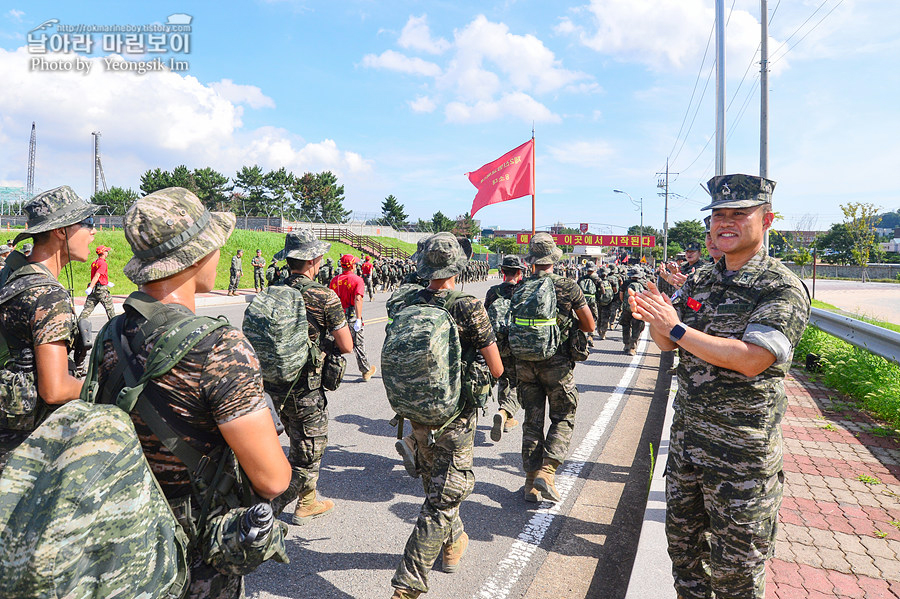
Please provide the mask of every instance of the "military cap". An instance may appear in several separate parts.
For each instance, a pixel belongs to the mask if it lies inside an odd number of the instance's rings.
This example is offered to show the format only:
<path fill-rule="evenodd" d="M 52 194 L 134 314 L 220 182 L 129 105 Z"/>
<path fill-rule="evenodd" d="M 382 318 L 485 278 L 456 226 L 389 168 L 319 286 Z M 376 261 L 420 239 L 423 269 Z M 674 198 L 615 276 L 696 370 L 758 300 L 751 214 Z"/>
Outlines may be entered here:
<path fill-rule="evenodd" d="M 26 238 L 32 237 L 34 234 L 49 231 L 78 223 L 97 212 L 102 207 L 82 200 L 70 186 L 62 186 L 37 194 L 23 206 L 27 216 L 27 229 L 16 236 L 13 245 Z"/>
<path fill-rule="evenodd" d="M 558 248 L 552 236 L 549 233 L 541 232 L 534 235 L 531 239 L 529 245 L 529 252 L 525 259 L 528 264 L 535 265 L 554 264 L 559 261 L 562 256 L 562 250 Z"/>
<path fill-rule="evenodd" d="M 740 174 L 714 176 L 706 184 L 712 200 L 710 204 L 701 209 L 705 210 L 723 208 L 748 208 L 771 202 L 771 198 L 776 182 L 756 176 Z"/>
<path fill-rule="evenodd" d="M 508 269 L 515 269 L 524 271 L 526 267 L 522 260 L 520 256 L 516 255 L 505 255 L 501 264 L 501 268 Z"/>
<path fill-rule="evenodd" d="M 34 250 L 33 249 L 33 243 L 24 243 L 22 247 L 22 253 L 26 252 Z"/>
<path fill-rule="evenodd" d="M 111 250 L 112 249 L 108 247 L 103 245 L 98 245 L 95 251 L 98 256 L 102 254 L 103 252 L 107 252 Z"/>
<path fill-rule="evenodd" d="M 592 261 L 587 261 L 584 266 L 585 270 L 588 271 L 594 271 L 596 270 L 596 266 L 594 262 Z"/>
<path fill-rule="evenodd" d="M 468 260 L 463 249 L 454 235 L 448 232 L 441 232 L 425 238 L 422 250 L 418 252 L 417 267 L 417 277 L 428 280 L 449 278 L 462 272 Z"/>
<path fill-rule="evenodd" d="M 11 252 L 12 251 L 11 247 L 5 244 L 1 245 L 0 246 L 0 254 L 6 254 Z"/>
<path fill-rule="evenodd" d="M 424 247 L 425 241 L 428 236 L 420 238 L 417 242 L 417 247 L 416 251 L 411 255 L 409 259 L 415 262 L 418 262 L 418 257 Z"/>
<path fill-rule="evenodd" d="M 350 254 L 345 254 L 341 256 L 339 261 L 341 266 L 345 268 L 350 268 L 358 262 L 358 259 L 354 256 Z"/>
<path fill-rule="evenodd" d="M 169 277 L 188 268 L 204 257 L 223 246 L 235 228 L 235 215 L 231 213 L 208 211 L 196 195 L 184 188 L 170 187 L 155 192 L 135 201 L 126 214 L 123 221 L 125 237 L 134 254 L 124 268 L 124 274 L 137 285 Z"/>
<path fill-rule="evenodd" d="M 637 268 L 632 268 L 628 270 L 627 275 L 628 277 L 633 279 L 640 278 L 641 274 L 640 270 Z"/>
<path fill-rule="evenodd" d="M 686 253 L 688 251 L 701 251 L 701 247 L 700 243 L 696 241 L 691 241 L 693 242 L 688 243 L 686 248 L 685 249 Z"/>
<path fill-rule="evenodd" d="M 283 250 L 278 253 L 280 259 L 289 258 L 301 260 L 311 260 L 327 253 L 331 246 L 330 243 L 321 241 L 317 239 L 310 229 L 304 229 L 288 233 L 285 239 L 285 245 Z M 326 262 L 330 264 L 332 262 L 329 258 Z"/>
<path fill-rule="evenodd" d="M 711 215 L 709 215 L 704 218 L 704 224 L 706 233 L 710 233 L 711 223 Z"/>

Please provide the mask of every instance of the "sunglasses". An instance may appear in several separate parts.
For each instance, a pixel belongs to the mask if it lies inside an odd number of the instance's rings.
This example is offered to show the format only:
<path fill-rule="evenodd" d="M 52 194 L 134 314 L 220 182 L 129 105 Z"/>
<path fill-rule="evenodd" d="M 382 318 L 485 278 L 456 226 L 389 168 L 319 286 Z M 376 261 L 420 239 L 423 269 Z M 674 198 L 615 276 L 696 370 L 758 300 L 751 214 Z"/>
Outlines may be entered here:
<path fill-rule="evenodd" d="M 95 224 L 95 221 L 93 216 L 89 216 L 83 220 L 78 223 L 77 224 L 83 227 L 88 228 L 94 228 Z"/>

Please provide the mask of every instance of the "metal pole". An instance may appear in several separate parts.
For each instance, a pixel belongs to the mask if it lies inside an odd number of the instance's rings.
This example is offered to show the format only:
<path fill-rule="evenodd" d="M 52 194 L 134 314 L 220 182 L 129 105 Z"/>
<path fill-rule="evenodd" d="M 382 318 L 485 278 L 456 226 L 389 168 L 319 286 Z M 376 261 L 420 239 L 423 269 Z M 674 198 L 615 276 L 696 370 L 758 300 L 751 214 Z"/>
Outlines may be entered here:
<path fill-rule="evenodd" d="M 724 0 L 716 0 L 716 45 L 717 51 L 716 70 L 716 148 L 715 169 L 716 175 L 725 175 L 725 32 L 724 9 Z"/>
<path fill-rule="evenodd" d="M 666 172 L 665 201 L 664 206 L 664 256 L 663 263 L 667 262 L 668 236 L 668 224 L 667 220 L 668 210 L 668 193 L 669 185 L 668 180 L 669 174 L 668 161 L 667 157 Z"/>
<path fill-rule="evenodd" d="M 641 259 L 643 262 L 644 252 L 644 240 L 643 217 L 643 200 L 641 196 L 640 201 L 640 251 Z"/>
<path fill-rule="evenodd" d="M 761 39 L 760 84 L 761 94 L 760 103 L 760 165 L 759 172 L 761 178 L 768 178 L 768 135 L 769 131 L 768 116 L 768 73 L 767 26 L 768 22 L 767 7 L 767 0 L 760 0 Z M 769 248 L 769 230 L 766 229 L 764 243 L 768 254 Z"/>

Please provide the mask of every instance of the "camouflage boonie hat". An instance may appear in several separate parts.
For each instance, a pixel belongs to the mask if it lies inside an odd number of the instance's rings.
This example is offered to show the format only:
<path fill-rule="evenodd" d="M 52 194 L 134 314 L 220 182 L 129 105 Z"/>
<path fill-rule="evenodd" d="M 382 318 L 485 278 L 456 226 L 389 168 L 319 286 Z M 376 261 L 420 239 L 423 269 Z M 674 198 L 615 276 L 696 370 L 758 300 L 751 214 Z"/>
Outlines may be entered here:
<path fill-rule="evenodd" d="M 331 247 L 330 243 L 321 241 L 317 239 L 310 229 L 301 229 L 303 230 L 288 233 L 285 239 L 285 245 L 283 250 L 279 254 L 279 259 L 290 258 L 300 260 L 312 260 L 323 255 L 328 252 Z M 331 264 L 331 259 L 327 259 L 327 263 Z"/>
<path fill-rule="evenodd" d="M 169 277 L 188 268 L 207 255 L 223 246 L 235 228 L 235 214 L 207 211 L 196 195 L 184 188 L 172 187 L 157 191 L 135 201 L 124 217 L 124 234 L 134 254 L 124 268 L 124 274 L 137 285 Z"/>
<path fill-rule="evenodd" d="M 80 198 L 70 186 L 61 186 L 35 195 L 23 208 L 27 216 L 27 229 L 16 236 L 12 245 L 18 244 L 22 240 L 33 236 L 34 234 L 49 231 L 78 223 L 97 212 L 102 207 L 87 202 Z"/>
<path fill-rule="evenodd" d="M 27 252 L 33 250 L 33 243 L 24 243 L 22 247 L 22 253 Z"/>
<path fill-rule="evenodd" d="M 417 263 L 419 256 L 424 248 L 425 242 L 428 236 L 420 238 L 417 242 L 417 247 L 416 251 L 408 258 Z"/>
<path fill-rule="evenodd" d="M 5 254 L 10 252 L 14 249 L 7 245 L 3 244 L 4 245 L 0 245 L 0 254 Z"/>
<path fill-rule="evenodd" d="M 418 254 L 417 265 L 417 275 L 423 279 L 445 279 L 459 274 L 463 271 L 468 260 L 463 249 L 454 235 L 448 232 L 441 232 L 428 237 L 424 241 L 422 249 Z"/>
<path fill-rule="evenodd" d="M 525 259 L 528 264 L 536 265 L 553 264 L 559 261 L 562 256 L 562 250 L 558 248 L 553 238 L 549 233 L 541 232 L 532 237 L 529 244 L 529 252 Z"/>
<path fill-rule="evenodd" d="M 516 255 L 508 255 L 503 258 L 503 260 L 501 264 L 501 268 L 510 269 L 525 270 L 526 267 L 522 260 L 520 256 Z"/>
<path fill-rule="evenodd" d="M 710 204 L 701 209 L 705 210 L 723 208 L 748 208 L 771 202 L 771 198 L 776 182 L 756 176 L 740 174 L 714 176 L 706 184 L 712 200 Z"/>
<path fill-rule="evenodd" d="M 688 243 L 685 249 L 686 252 L 691 251 L 701 251 L 701 246 L 699 242 L 695 241 Z"/>
<path fill-rule="evenodd" d="M 596 271 L 596 266 L 594 262 L 592 261 L 587 261 L 584 266 L 585 271 Z"/>

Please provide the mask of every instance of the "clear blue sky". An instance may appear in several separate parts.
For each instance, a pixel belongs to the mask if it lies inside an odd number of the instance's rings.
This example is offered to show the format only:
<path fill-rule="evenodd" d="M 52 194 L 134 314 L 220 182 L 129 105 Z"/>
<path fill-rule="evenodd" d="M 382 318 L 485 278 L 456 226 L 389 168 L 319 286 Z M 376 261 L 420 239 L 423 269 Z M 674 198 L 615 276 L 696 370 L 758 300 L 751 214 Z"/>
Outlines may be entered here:
<path fill-rule="evenodd" d="M 640 215 L 618 188 L 644 201 L 644 223 L 662 228 L 663 204 L 655 184 L 668 156 L 672 172 L 669 223 L 701 217 L 706 195 L 699 185 L 713 174 L 714 95 L 713 44 L 702 62 L 714 19 L 714 0 L 510 0 L 494 2 L 341 1 L 86 3 L 12 0 L 0 17 L 0 185 L 24 185 L 31 121 L 37 122 L 36 186 L 44 189 L 67 183 L 87 197 L 92 190 L 92 131 L 101 131 L 102 157 L 107 184 L 138 189 L 140 173 L 149 168 L 212 167 L 230 176 L 243 164 L 303 172 L 331 169 L 345 186 L 347 208 L 375 214 L 387 194 L 395 194 L 413 218 L 429 218 L 438 209 L 452 218 L 469 210 L 475 191 L 464 175 L 529 139 L 534 122 L 537 144 L 537 224 L 591 222 L 593 232 L 617 232 L 638 222 Z M 900 209 L 900 3 L 895 0 L 770 0 L 770 177 L 776 180 L 775 207 L 783 216 L 779 228 L 824 228 L 842 219 L 839 203 L 866 201 L 888 210 Z M 52 18 L 60 25 L 141 25 L 165 22 L 172 13 L 191 14 L 190 54 L 127 54 L 128 60 L 175 59 L 188 63 L 186 71 L 139 74 L 109 70 L 98 40 L 92 54 L 61 53 L 46 59 L 91 61 L 88 75 L 34 70 L 27 44 L 29 31 Z M 759 1 L 727 1 L 728 172 L 759 172 Z M 476 215 L 485 226 L 529 227 L 531 202 L 527 198 L 487 207 Z"/>

